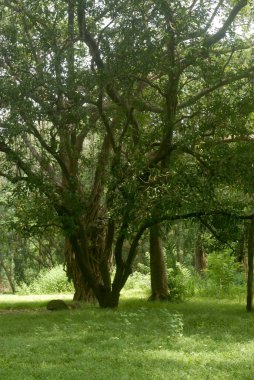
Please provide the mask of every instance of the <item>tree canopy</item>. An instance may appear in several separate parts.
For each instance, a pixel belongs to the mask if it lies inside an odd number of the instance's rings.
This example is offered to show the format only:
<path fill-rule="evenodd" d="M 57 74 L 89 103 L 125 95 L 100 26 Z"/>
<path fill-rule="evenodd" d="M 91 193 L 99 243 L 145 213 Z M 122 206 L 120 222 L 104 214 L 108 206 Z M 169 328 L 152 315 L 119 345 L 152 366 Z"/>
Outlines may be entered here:
<path fill-rule="evenodd" d="M 253 78 L 252 31 L 246 32 L 252 12 L 247 0 L 234 1 L 137 1 L 131 0 L 111 1 L 10 1 L 0 0 L 2 21 L 1 32 L 1 132 L 0 136 L 1 168 L 0 173 L 23 191 L 38 192 L 51 211 L 51 216 L 64 232 L 67 246 L 66 258 L 71 278 L 78 278 L 93 291 L 101 306 L 117 306 L 120 292 L 131 272 L 139 241 L 146 229 L 165 220 L 223 216 L 253 218 L 252 176 L 248 175 L 253 169 Z M 109 263 L 112 251 L 116 265 L 116 275 L 111 285 Z M 128 239 L 129 245 L 127 256 L 123 255 L 123 247 Z"/>

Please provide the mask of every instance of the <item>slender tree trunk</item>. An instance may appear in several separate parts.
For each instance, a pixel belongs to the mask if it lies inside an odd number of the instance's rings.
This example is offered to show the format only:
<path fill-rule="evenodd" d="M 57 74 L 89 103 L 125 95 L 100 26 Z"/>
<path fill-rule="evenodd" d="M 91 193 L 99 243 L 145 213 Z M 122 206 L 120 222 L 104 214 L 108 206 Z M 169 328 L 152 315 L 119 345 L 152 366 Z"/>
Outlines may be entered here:
<path fill-rule="evenodd" d="M 249 312 L 253 311 L 253 264 L 254 244 L 254 218 L 253 218 L 250 223 L 248 241 L 248 267 L 247 288 L 247 301 L 246 310 Z"/>
<path fill-rule="evenodd" d="M 180 240 L 181 240 L 181 236 L 180 225 L 178 225 L 180 224 L 176 225 L 175 229 L 174 233 L 175 231 L 176 245 L 176 261 L 180 263 L 182 263 L 183 259 L 182 261 L 182 257 L 183 255 L 182 254 Z"/>
<path fill-rule="evenodd" d="M 242 237 L 239 241 L 237 249 L 237 260 L 239 263 L 243 263 L 245 254 L 244 249 L 245 242 L 244 235 L 244 233 Z"/>
<path fill-rule="evenodd" d="M 201 275 L 203 274 L 206 267 L 206 260 L 204 252 L 202 243 L 201 236 L 199 235 L 196 242 L 195 251 L 195 269 L 198 274 Z"/>
<path fill-rule="evenodd" d="M 2 260 L 1 260 L 0 264 L 4 270 L 5 273 L 7 278 L 13 294 L 14 294 L 16 290 L 14 277 L 12 268 L 8 269 L 7 267 Z"/>
<path fill-rule="evenodd" d="M 240 239 L 237 251 L 237 261 L 243 265 L 244 272 L 245 276 L 246 279 L 247 277 L 247 261 L 245 249 L 246 243 L 245 245 L 246 239 L 246 231 L 244 231 L 244 232 L 241 239 Z"/>
<path fill-rule="evenodd" d="M 151 283 L 151 293 L 150 300 L 164 300 L 168 299 L 169 295 L 166 267 L 162 249 L 162 241 L 161 241 L 159 225 L 155 225 L 150 228 L 150 261 Z"/>

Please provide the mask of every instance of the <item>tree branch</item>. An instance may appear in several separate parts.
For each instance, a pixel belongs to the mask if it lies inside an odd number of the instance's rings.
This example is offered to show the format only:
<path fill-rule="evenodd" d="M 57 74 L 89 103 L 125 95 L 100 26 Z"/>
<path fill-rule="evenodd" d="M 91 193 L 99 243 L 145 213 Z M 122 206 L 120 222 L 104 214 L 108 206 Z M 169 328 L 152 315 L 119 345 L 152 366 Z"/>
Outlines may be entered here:
<path fill-rule="evenodd" d="M 230 26 L 234 21 L 240 11 L 248 4 L 248 0 L 240 0 L 234 7 L 231 11 L 228 17 L 221 28 L 214 34 L 207 37 L 204 42 L 204 48 L 208 48 L 215 44 L 225 37 L 225 35 Z"/>
<path fill-rule="evenodd" d="M 233 76 L 232 77 L 227 79 L 221 80 L 214 85 L 210 87 L 204 89 L 200 91 L 200 92 L 193 96 L 189 99 L 183 102 L 178 105 L 178 109 L 182 109 L 189 106 L 194 104 L 199 100 L 217 89 L 225 86 L 235 82 L 242 79 L 249 78 L 250 74 L 254 72 L 254 67 L 252 67 L 248 70 L 247 70 L 240 74 Z"/>
<path fill-rule="evenodd" d="M 114 137 L 111 126 L 109 123 L 107 118 L 103 110 L 102 102 L 102 98 L 101 96 L 98 103 L 98 107 L 99 113 L 100 115 L 107 132 L 107 134 L 109 138 L 112 148 L 115 153 L 117 152 L 117 149 Z"/>
<path fill-rule="evenodd" d="M 55 172 L 52 166 L 43 159 L 42 154 L 41 156 L 38 152 L 28 139 L 27 136 L 22 136 L 22 138 L 25 144 L 28 148 L 32 155 L 40 165 L 42 169 L 44 169 L 48 175 L 51 180 L 58 186 L 60 186 L 55 176 Z"/>
<path fill-rule="evenodd" d="M 60 159 L 59 155 L 55 152 L 53 148 L 48 145 L 39 132 L 37 128 L 33 125 L 32 124 L 31 129 L 32 133 L 38 140 L 41 145 L 48 153 L 54 157 L 57 162 L 62 170 L 67 180 L 69 178 L 69 174 L 66 166 L 64 162 Z"/>
<path fill-rule="evenodd" d="M 226 216 L 230 218 L 235 218 L 241 220 L 252 220 L 254 216 L 254 213 L 247 215 L 240 215 L 231 213 L 227 211 L 220 210 L 216 211 L 201 212 L 195 212 L 177 215 L 166 215 L 155 218 L 147 221 L 142 225 L 140 227 L 133 239 L 125 265 L 125 271 L 124 280 L 126 281 L 128 277 L 129 273 L 131 273 L 131 269 L 136 253 L 137 248 L 139 241 L 146 229 L 147 229 L 159 223 L 166 221 L 172 221 L 188 219 L 192 219 L 211 216 Z"/>

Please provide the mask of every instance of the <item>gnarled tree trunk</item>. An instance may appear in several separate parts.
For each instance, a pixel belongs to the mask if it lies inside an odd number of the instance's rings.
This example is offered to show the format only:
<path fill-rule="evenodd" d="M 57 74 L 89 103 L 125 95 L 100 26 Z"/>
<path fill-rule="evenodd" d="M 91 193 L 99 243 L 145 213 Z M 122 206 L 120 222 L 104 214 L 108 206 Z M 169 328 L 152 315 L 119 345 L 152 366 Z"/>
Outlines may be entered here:
<path fill-rule="evenodd" d="M 87 255 L 87 265 L 93 276 L 94 281 L 99 284 L 103 284 L 106 289 L 111 289 L 110 268 L 110 255 L 111 251 L 110 243 L 106 238 L 110 233 L 106 235 L 105 226 L 102 226 L 99 221 L 96 222 L 88 228 L 88 232 L 86 234 L 86 253 L 83 249 L 83 255 Z M 75 291 L 74 298 L 77 301 L 93 302 L 97 299 L 94 291 L 84 275 L 82 273 L 74 250 L 71 243 L 70 239 L 66 238 L 65 247 L 65 259 L 68 277 L 73 281 Z"/>
<path fill-rule="evenodd" d="M 64 251 L 65 258 L 65 262 L 67 271 L 67 275 L 70 280 L 72 280 L 74 287 L 75 291 L 74 295 L 73 300 L 77 301 L 90 302 L 94 302 L 96 298 L 93 291 L 86 281 L 84 281 L 82 274 L 77 263 L 75 259 L 75 254 L 72 249 L 70 242 L 68 238 L 66 238 L 65 243 L 65 253 Z"/>

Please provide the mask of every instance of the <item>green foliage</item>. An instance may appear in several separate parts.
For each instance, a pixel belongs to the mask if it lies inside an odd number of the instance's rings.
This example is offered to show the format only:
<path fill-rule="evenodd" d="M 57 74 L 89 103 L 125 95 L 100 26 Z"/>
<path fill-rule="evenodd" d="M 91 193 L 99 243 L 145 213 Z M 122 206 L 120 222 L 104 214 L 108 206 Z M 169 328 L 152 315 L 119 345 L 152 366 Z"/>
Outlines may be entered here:
<path fill-rule="evenodd" d="M 143 274 L 149 274 L 150 272 L 150 267 L 143 263 L 137 263 L 137 271 Z"/>
<path fill-rule="evenodd" d="M 170 299 L 173 301 L 182 301 L 186 299 L 188 297 L 190 297 L 194 295 L 194 276 L 191 270 L 183 265 L 177 262 L 174 268 L 170 268 L 168 271 L 168 284 L 170 292 Z"/>
<path fill-rule="evenodd" d="M 150 285 L 150 276 L 148 273 L 146 274 L 135 271 L 130 275 L 126 284 L 125 287 L 126 290 L 136 289 L 137 290 L 142 289 L 147 290 L 145 289 L 149 289 Z"/>
<path fill-rule="evenodd" d="M 216 285 L 221 289 L 227 290 L 231 285 L 235 284 L 237 278 L 239 278 L 239 274 L 241 270 L 241 265 L 237 262 L 235 260 L 234 256 L 230 256 L 229 252 L 225 251 L 220 253 L 214 252 L 208 255 L 207 260 L 207 267 L 205 271 L 206 277 L 208 281 L 210 281 Z"/>
<path fill-rule="evenodd" d="M 227 297 L 234 298 L 243 296 L 245 292 L 245 280 L 244 275 L 241 264 L 235 261 L 235 258 L 229 254 L 230 253 L 226 250 L 220 253 L 214 252 L 208 255 L 207 260 L 207 266 L 204 278 L 200 279 L 196 281 L 197 292 L 201 295 L 205 296 L 222 297 Z"/>
<path fill-rule="evenodd" d="M 33 281 L 29 286 L 24 283 L 19 286 L 17 290 L 19 294 L 52 294 L 65 293 L 69 293 L 73 292 L 73 285 L 67 279 L 65 271 L 63 269 L 62 265 L 59 265 L 49 270 L 43 270 L 39 275 L 37 279 Z"/>
<path fill-rule="evenodd" d="M 145 275 L 148 275 L 150 272 L 150 254 L 149 252 L 145 252 L 143 255 L 143 257 L 139 257 L 139 262 L 137 262 L 136 267 L 137 272 L 139 272 Z"/>
<path fill-rule="evenodd" d="M 62 262 L 63 258 L 63 237 L 56 228 L 48 224 L 50 211 L 47 211 L 45 200 L 36 192 L 32 193 L 25 190 L 24 186 L 15 186 L 8 183 L 4 180 L 0 178 L 0 209 L 2 217 L 0 224 L 0 232 L 2 237 L 0 243 L 0 291 L 9 291 L 11 286 L 12 291 L 15 292 L 16 287 L 23 283 L 30 284 L 38 275 L 43 268 L 50 268 Z"/>

